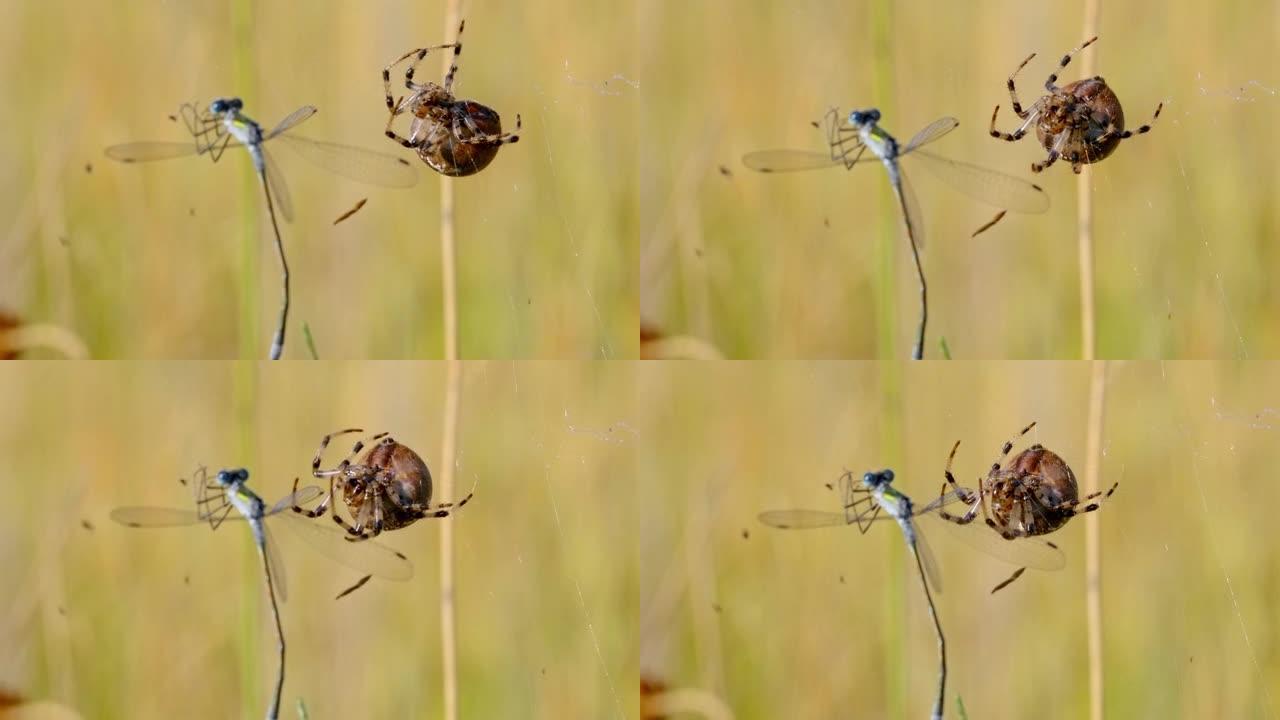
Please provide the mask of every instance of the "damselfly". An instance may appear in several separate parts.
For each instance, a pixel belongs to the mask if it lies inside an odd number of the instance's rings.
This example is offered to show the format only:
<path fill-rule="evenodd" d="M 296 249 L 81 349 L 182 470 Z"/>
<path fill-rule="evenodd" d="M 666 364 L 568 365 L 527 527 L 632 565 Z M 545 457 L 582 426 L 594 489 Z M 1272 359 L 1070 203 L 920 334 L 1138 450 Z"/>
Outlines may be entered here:
<path fill-rule="evenodd" d="M 900 526 L 904 539 L 916 562 L 921 584 L 938 639 L 940 669 L 939 686 L 931 718 L 941 720 L 945 694 L 946 670 L 945 640 L 929 587 L 941 593 L 940 578 L 935 561 L 913 519 L 917 515 L 935 510 L 954 500 L 969 499 L 969 492 L 962 488 L 943 496 L 926 506 L 917 509 L 909 497 L 892 487 L 894 475 L 892 469 L 864 473 L 860 486 L 855 484 L 849 471 L 842 476 L 842 487 L 844 494 L 844 514 L 799 510 L 765 512 L 758 517 L 764 524 L 782 528 L 819 527 L 837 523 L 829 521 L 840 519 L 845 524 L 856 523 L 864 534 L 877 519 L 882 508 Z"/>
<path fill-rule="evenodd" d="M 375 542 L 349 543 L 341 529 L 331 524 L 320 524 L 292 511 L 293 504 L 312 502 L 325 493 L 319 486 L 307 486 L 282 498 L 270 507 L 255 493 L 247 487 L 248 470 L 240 469 L 220 471 L 210 479 L 205 468 L 199 467 L 191 483 L 195 491 L 196 510 L 150 507 L 124 507 L 113 509 L 109 516 L 118 523 L 135 528 L 176 527 L 207 523 L 215 530 L 226 520 L 249 520 L 256 542 L 262 547 L 282 600 L 287 597 L 287 583 L 283 564 L 267 524 L 285 526 L 322 554 L 354 570 L 372 574 L 383 579 L 398 581 L 408 580 L 413 574 L 413 565 L 403 554 Z"/>
<path fill-rule="evenodd" d="M 841 478 L 844 512 L 795 509 L 769 511 L 759 514 L 760 521 L 769 526 L 787 529 L 802 529 L 854 525 L 864 534 L 876 521 L 895 520 L 901 525 L 904 519 L 911 521 L 912 533 L 921 549 L 922 561 L 930 581 L 936 590 L 941 590 L 940 575 L 916 520 L 922 518 L 928 518 L 930 525 L 941 525 L 956 539 L 983 553 L 1012 565 L 1052 571 L 1065 567 L 1065 556 L 1055 544 L 1041 539 L 1027 537 L 1007 540 L 981 522 L 961 524 L 943 519 L 937 511 L 958 502 L 971 507 L 981 501 L 977 492 L 963 487 L 941 495 L 925 505 L 907 504 L 910 498 L 891 486 L 893 475 L 891 469 L 878 473 L 867 473 L 859 484 L 854 483 L 852 473 L 846 472 Z"/>
<path fill-rule="evenodd" d="M 940 118 L 919 131 L 905 146 L 877 124 L 881 113 L 875 109 L 851 111 L 845 124 L 839 123 L 839 112 L 833 108 L 825 117 L 829 149 L 827 153 L 786 149 L 751 152 L 742 158 L 748 168 L 767 173 L 798 171 L 834 167 L 850 169 L 863 160 L 879 159 L 885 167 L 901 208 L 921 287 L 921 319 L 912 358 L 922 359 L 925 327 L 927 322 L 927 288 L 919 254 L 924 245 L 925 233 L 917 200 L 899 165 L 899 158 L 909 155 L 921 159 L 920 165 L 964 194 L 998 208 L 1026 213 L 1041 213 L 1049 207 L 1049 198 L 1039 186 L 1003 173 L 940 156 L 920 148 L 948 134 L 959 125 L 959 121 L 951 117 Z"/>
<path fill-rule="evenodd" d="M 275 205 L 279 205 L 282 216 L 288 221 L 292 218 L 292 203 L 285 181 L 263 144 L 279 136 L 307 159 L 333 172 L 358 181 L 395 187 L 409 187 L 417 182 L 417 170 L 404 159 L 349 146 L 306 139 L 286 132 L 318 112 L 314 106 L 303 106 L 289 115 L 269 132 L 242 112 L 243 102 L 238 98 L 216 98 L 203 112 L 190 102 L 181 106 L 180 112 L 194 143 L 158 142 L 138 142 L 112 146 L 106 149 L 107 156 L 126 163 L 165 159 L 193 155 L 207 155 L 214 163 L 219 160 L 233 138 L 249 152 L 264 192 L 282 272 L 282 303 L 276 330 L 269 353 L 271 359 L 280 359 L 283 350 L 290 302 L 289 269 L 275 213 Z"/>
<path fill-rule="evenodd" d="M 143 141 L 110 146 L 106 150 L 106 156 L 122 162 L 133 163 L 206 154 L 215 164 L 233 139 L 246 148 L 257 172 L 264 174 L 283 217 L 288 221 L 293 217 L 292 201 L 283 177 L 264 144 L 278 138 L 309 161 L 331 172 L 355 181 L 382 186 L 403 188 L 415 185 L 419 176 L 417 169 L 407 161 L 399 157 L 352 146 L 314 140 L 288 132 L 319 111 L 313 105 L 300 107 L 268 131 L 242 112 L 243 104 L 240 98 L 216 98 L 203 111 L 190 102 L 180 107 L 180 115 L 194 142 Z"/>
<path fill-rule="evenodd" d="M 852 472 L 846 471 L 841 478 L 843 513 L 802 509 L 767 511 L 759 514 L 758 519 L 765 525 L 782 529 L 803 529 L 856 524 L 864 535 L 876 521 L 893 520 L 899 524 L 909 546 L 918 551 L 929 582 L 936 591 L 941 592 L 941 581 L 936 562 L 922 534 L 914 521 L 915 516 L 927 514 L 964 497 L 965 490 L 953 491 L 924 506 L 916 507 L 909 497 L 892 487 L 894 471 L 887 469 L 881 471 L 864 473 L 860 483 L 855 483 Z M 882 509 L 887 514 L 880 516 Z"/>
<path fill-rule="evenodd" d="M 276 596 L 277 589 L 282 602 L 287 598 L 287 583 L 283 563 L 264 520 L 278 514 L 293 521 L 289 524 L 315 543 L 318 549 L 355 548 L 373 572 L 389 579 L 409 579 L 413 567 L 404 556 L 387 548 L 369 543 L 354 547 L 344 541 L 340 532 L 333 528 L 315 527 L 290 510 L 294 502 L 312 500 L 324 493 L 317 486 L 310 486 L 286 496 L 269 509 L 261 498 L 247 487 L 249 472 L 244 469 L 220 470 L 211 481 L 204 467 L 199 467 L 192 482 L 197 507 L 196 511 L 148 507 L 126 507 L 114 509 L 110 514 L 113 520 L 130 527 L 143 528 L 188 525 L 207 522 L 214 531 L 227 519 L 243 519 L 249 523 L 263 566 L 278 640 L 279 656 L 277 683 L 266 716 L 270 720 L 278 718 L 285 671 L 285 642 Z M 333 557 L 354 567 L 354 562 L 327 552 Z M 332 538 L 327 546 L 320 540 L 327 536 Z M 233 508 L 239 515 L 231 516 Z"/>

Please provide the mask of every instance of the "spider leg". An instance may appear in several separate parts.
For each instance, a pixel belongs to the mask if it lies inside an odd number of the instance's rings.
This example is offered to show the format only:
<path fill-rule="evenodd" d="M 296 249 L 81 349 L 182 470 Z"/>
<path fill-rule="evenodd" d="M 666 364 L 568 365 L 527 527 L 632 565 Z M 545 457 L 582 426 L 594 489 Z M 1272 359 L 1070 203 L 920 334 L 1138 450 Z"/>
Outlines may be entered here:
<path fill-rule="evenodd" d="M 1027 130 L 1025 125 L 1019 128 L 1012 133 L 1005 133 L 996 129 L 996 120 L 1000 106 L 998 105 L 994 108 L 989 128 L 989 133 L 992 137 L 1010 142 L 1014 142 L 1019 140 L 1026 135 Z"/>
<path fill-rule="evenodd" d="M 943 489 L 945 490 L 946 484 L 951 485 L 954 490 L 959 493 L 963 490 L 956 481 L 952 473 L 952 469 L 954 458 L 960 444 L 958 439 L 954 445 L 949 455 L 947 463 L 944 470 L 945 483 Z"/>
<path fill-rule="evenodd" d="M 1010 94 L 1013 111 L 1021 118 L 1026 118 L 1026 114 L 1021 107 L 1016 93 L 1015 84 L 1015 77 L 1028 63 L 1032 59 L 1036 56 L 1036 52 L 1029 55 L 1007 79 L 1007 88 Z M 994 115 L 993 117 L 993 127 L 994 125 Z"/>
<path fill-rule="evenodd" d="M 377 535 L 381 533 L 383 528 L 383 520 L 382 503 L 380 497 L 375 492 L 373 500 L 374 504 L 373 515 L 372 534 Z"/>
<path fill-rule="evenodd" d="M 1151 122 L 1131 131 L 1116 131 L 1114 127 L 1111 127 L 1099 137 L 1096 143 L 1100 144 L 1115 136 L 1121 140 L 1127 139 L 1133 136 L 1143 134 L 1150 131 L 1154 123 L 1158 118 L 1164 104 L 1160 102 L 1154 114 Z"/>
<path fill-rule="evenodd" d="M 300 506 L 295 502 L 292 507 L 293 511 L 311 518 L 318 517 L 324 515 L 327 511 L 334 494 L 334 475 L 329 475 L 329 491 L 322 502 L 312 510 L 308 510 Z M 298 488 L 299 480 L 296 476 L 292 492 L 296 495 Z"/>
<path fill-rule="evenodd" d="M 1102 502 L 1109 498 L 1114 493 L 1118 486 L 1118 482 L 1106 491 L 1097 491 L 1075 502 L 1073 507 L 1069 511 L 1072 516 L 1095 511 L 1101 508 Z M 1088 502 L 1094 500 L 1096 502 Z"/>
<path fill-rule="evenodd" d="M 462 45 L 460 40 L 465 26 L 465 20 L 461 20 L 454 42 L 454 56 L 450 68 L 445 77 L 444 84 L 444 89 L 446 93 L 451 93 L 452 86 L 458 67 L 458 62 L 462 49 Z"/>
<path fill-rule="evenodd" d="M 434 150 L 434 139 L 432 133 L 428 132 L 418 137 L 424 127 L 430 127 L 429 123 L 416 118 L 410 126 L 410 133 L 407 138 L 394 132 L 391 128 L 396 116 L 392 115 L 389 119 L 385 131 L 385 135 L 407 148 L 429 153 Z"/>
<path fill-rule="evenodd" d="M 391 89 L 390 76 L 390 71 L 393 66 L 405 59 L 406 56 L 400 58 L 393 63 L 385 67 L 382 74 L 385 98 L 388 109 L 393 115 L 398 114 L 404 110 L 401 108 L 397 108 L 398 101 L 393 101 Z"/>
<path fill-rule="evenodd" d="M 346 522 L 336 511 L 332 516 L 336 524 L 344 530 L 348 534 L 343 538 L 349 541 L 352 541 L 362 535 L 362 531 L 357 527 L 359 526 L 354 527 Z M 351 537 L 356 535 L 356 538 Z"/>
<path fill-rule="evenodd" d="M 1061 150 L 1075 131 L 1063 131 L 1050 151 L 1045 161 L 1041 163 L 1033 163 L 1031 167 L 1033 172 L 1038 173 L 1049 167 L 1061 157 Z M 1081 172 L 1073 166 L 1076 173 Z"/>
<path fill-rule="evenodd" d="M 396 494 L 388 492 L 387 496 L 391 503 L 403 512 L 412 514 L 415 520 L 430 517 L 438 518 L 446 517 L 466 504 L 473 496 L 474 492 L 469 492 L 461 501 L 441 503 L 437 504 L 433 509 L 429 504 L 424 506 L 416 503 L 402 504 Z"/>
<path fill-rule="evenodd" d="M 325 435 L 322 440 L 313 458 L 312 465 L 313 474 L 319 470 L 323 453 L 327 448 L 332 438 L 345 434 L 356 433 L 360 433 L 364 430 L 357 428 L 349 428 Z M 353 450 L 351 456 L 359 451 L 360 443 L 357 443 L 357 449 Z M 314 475 L 317 477 L 323 477 L 320 475 Z"/>
<path fill-rule="evenodd" d="M 1061 90 L 1055 85 L 1060 72 L 1065 69 L 1071 60 L 1073 55 L 1086 48 L 1097 40 L 1097 35 L 1069 52 L 1063 56 L 1056 71 L 1049 76 L 1045 84 L 1045 89 L 1051 93 L 1056 93 Z"/>
<path fill-rule="evenodd" d="M 422 48 L 408 52 L 386 69 L 383 73 L 389 73 L 389 68 L 410 57 L 414 57 L 406 70 L 405 77 L 406 87 L 414 89 L 413 79 L 418 66 L 431 50 L 453 48 L 455 59 L 445 83 L 445 91 L 449 92 L 452 81 L 452 77 L 456 70 L 457 57 L 461 50 L 461 45 L 456 42 Z"/>
<path fill-rule="evenodd" d="M 368 539 L 370 536 L 366 529 L 373 511 L 371 507 L 376 503 L 376 496 L 372 497 L 375 485 L 371 482 L 366 484 L 362 493 L 363 497 L 359 513 L 353 519 L 355 525 L 349 525 L 335 512 L 333 516 L 336 522 L 348 532 L 346 539 L 350 541 Z"/>
<path fill-rule="evenodd" d="M 459 142 L 463 144 L 490 145 L 499 145 L 518 142 L 519 138 L 518 133 L 522 127 L 521 115 L 517 114 L 517 124 L 513 131 L 499 135 L 485 134 L 474 134 L 469 137 L 460 139 Z M 474 133 L 478 133 L 478 128 L 471 117 L 467 116 L 465 120 L 467 127 Z"/>
<path fill-rule="evenodd" d="M 435 507 L 442 509 L 450 508 L 456 510 L 466 504 L 473 496 L 474 492 L 469 492 L 461 501 L 440 503 Z"/>
<path fill-rule="evenodd" d="M 944 520 L 960 525 L 966 525 L 974 521 L 976 518 L 979 506 L 979 502 L 977 498 L 972 498 L 967 508 L 966 512 L 960 515 L 952 515 L 943 509 L 939 508 L 938 513 L 938 517 Z M 947 486 L 945 482 L 941 485 L 940 497 L 944 496 Z"/>
<path fill-rule="evenodd" d="M 1002 446 L 1000 454 L 992 468 L 994 470 L 999 470 L 1001 462 L 1007 457 L 1016 441 L 1027 434 L 1029 431 L 1035 427 L 1037 423 L 1033 421 L 1025 427 L 1018 433 L 1007 441 Z"/>
<path fill-rule="evenodd" d="M 456 56 L 460 51 L 460 46 L 456 43 L 452 43 L 413 49 L 405 53 L 395 60 L 384 67 L 382 74 L 387 105 L 390 111 L 394 108 L 390 86 L 390 75 L 393 68 L 402 62 L 414 56 L 414 60 L 407 67 L 405 75 L 406 86 L 411 90 L 415 89 L 412 81 L 418 64 L 428 55 L 430 51 L 449 48 L 454 48 Z"/>
<path fill-rule="evenodd" d="M 948 484 L 961 496 L 962 501 L 968 505 L 966 512 L 960 516 L 953 515 L 940 508 L 938 514 L 940 518 L 962 525 L 970 524 L 976 517 L 979 506 L 979 499 L 971 496 L 962 488 L 958 485 L 952 473 L 952 467 L 955 454 L 961 442 L 957 440 L 951 451 L 944 472 L 945 480 L 940 490 L 940 498 L 944 495 Z"/>

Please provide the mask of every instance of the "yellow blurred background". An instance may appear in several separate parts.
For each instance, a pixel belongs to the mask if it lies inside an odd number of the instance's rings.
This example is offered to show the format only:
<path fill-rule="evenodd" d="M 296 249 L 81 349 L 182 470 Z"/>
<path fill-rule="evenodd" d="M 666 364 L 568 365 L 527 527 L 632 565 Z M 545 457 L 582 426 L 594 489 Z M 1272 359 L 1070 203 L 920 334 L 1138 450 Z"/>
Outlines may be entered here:
<path fill-rule="evenodd" d="M 452 42 L 455 28 L 444 29 L 444 2 L 201 2 L 20 1 L 0 3 L 0 102 L 9 112 L 0 145 L 0 306 L 30 322 L 68 326 L 98 358 L 264 358 L 277 315 L 280 277 L 265 207 L 246 153 L 233 147 L 215 167 L 202 157 L 124 166 L 103 156 L 104 147 L 136 140 L 184 141 L 185 130 L 166 119 L 184 102 L 238 94 L 245 100 L 245 113 L 269 128 L 301 105 L 316 105 L 320 113 L 296 129 L 299 135 L 407 157 L 420 170 L 418 186 L 400 190 L 361 185 L 327 173 L 283 147 L 274 152 L 294 197 L 296 221 L 281 228 L 293 275 L 293 305 L 285 357 L 307 357 L 301 327 L 311 326 L 321 358 L 431 358 L 442 354 L 438 175 L 382 134 L 387 116 L 381 74 L 384 65 L 413 48 Z M 455 182 L 461 355 L 465 358 L 634 358 L 638 345 L 634 182 L 636 93 L 631 49 L 616 42 L 624 27 L 610 3 L 576 1 L 550 4 L 463 3 L 466 28 L 455 93 L 496 109 L 508 130 L 523 116 L 521 142 L 503 148 L 485 172 Z M 440 55 L 424 60 L 416 79 L 442 82 Z M 335 227 L 331 222 L 363 197 L 370 200 L 359 213 Z"/>
<path fill-rule="evenodd" d="M 1082 3 L 886 1 L 840 3 L 812 0 L 771 4 L 710 0 L 693 4 L 641 3 L 637 22 L 645 101 L 640 117 L 639 137 L 661 151 L 640 155 L 641 311 L 645 322 L 670 334 L 702 336 L 733 358 L 906 358 L 918 323 L 918 283 L 882 166 L 765 176 L 742 166 L 747 152 L 778 148 L 825 151 L 824 135 L 810 126 L 830 107 L 880 107 L 883 127 L 903 141 L 940 116 L 956 116 L 961 126 L 930 150 L 1040 183 L 1052 200 L 1044 215 L 1010 215 L 975 240 L 968 236 L 996 212 L 903 163 L 919 197 L 930 242 L 924 255 L 931 314 L 925 357 L 939 357 L 942 336 L 955 358 L 1078 358 L 1081 352 L 1075 177 L 1063 163 L 1033 177 L 1029 165 L 1047 155 L 1032 136 L 1012 145 L 987 135 L 992 108 L 1002 105 L 1000 129 L 1013 129 L 1005 79 L 1029 53 L 1039 53 L 1018 77 L 1024 106 L 1036 100 L 1060 56 L 1082 42 Z M 1165 108 L 1151 133 L 1124 141 L 1112 156 L 1094 167 L 1098 355 L 1113 358 L 1242 358 L 1280 355 L 1280 296 L 1272 277 L 1280 262 L 1280 166 L 1275 129 L 1280 120 L 1279 4 L 1258 0 L 1229 0 L 1209 8 L 1191 3 L 1101 2 L 1100 40 L 1087 51 L 1124 106 L 1127 127 L 1142 125 L 1163 100 Z M 1081 78 L 1080 55 L 1062 75 L 1063 83 Z"/>
<path fill-rule="evenodd" d="M 0 690 L 66 704 L 90 718 L 260 718 L 276 676 L 275 638 L 257 556 L 244 523 L 144 530 L 122 527 L 106 516 L 116 506 L 192 507 L 190 488 L 178 484 L 199 464 L 250 469 L 250 484 L 269 504 L 288 493 L 295 475 L 306 478 L 321 435 L 346 426 L 388 431 L 422 455 L 439 479 L 443 367 L 427 364 L 308 364 L 288 372 L 263 364 L 10 364 L 0 368 L 0 454 L 6 459 L 0 478 L 6 500 L 0 507 Z M 467 364 L 464 369 L 455 492 L 434 501 L 458 498 L 474 487 L 475 497 L 455 515 L 457 637 L 460 709 L 464 718 L 633 718 L 637 701 L 635 524 L 629 506 L 635 454 L 634 381 L 625 364 Z M 333 598 L 364 574 L 329 561 L 283 529 L 275 532 L 288 569 L 289 600 L 281 609 L 289 648 L 283 717 L 293 718 L 295 700 L 303 698 L 312 718 L 440 717 L 441 675 L 437 520 L 422 520 L 377 539 L 409 556 L 416 574 L 405 584 L 375 580 L 340 601 Z M 325 457 L 327 467 L 341 461 L 354 440 L 336 438 Z"/>
<path fill-rule="evenodd" d="M 863 536 L 853 527 L 784 531 L 759 524 L 760 511 L 793 508 L 840 511 L 840 495 L 827 489 L 845 470 L 895 469 L 895 486 L 923 503 L 937 496 L 951 444 L 961 441 L 954 469 L 959 482 L 974 488 L 1007 440 L 1033 419 L 1039 424 L 1014 450 L 1039 442 L 1061 455 L 1083 480 L 1090 368 L 1082 363 L 788 363 L 644 365 L 640 433 L 648 449 L 641 454 L 640 623 L 642 675 L 673 688 L 695 688 L 722 698 L 738 718 L 926 717 L 937 687 L 936 641 L 918 581 L 896 526 L 879 523 Z M 1101 523 L 1102 667 L 1107 718 L 1263 718 L 1275 716 L 1280 682 L 1280 629 L 1275 610 L 1280 584 L 1280 554 L 1274 541 L 1280 441 L 1280 369 L 1273 365 L 1123 363 L 1108 366 L 1100 475 L 1103 486 L 1120 485 L 1095 515 Z M 995 596 L 988 593 L 1015 568 L 978 552 L 924 521 L 920 524 L 939 562 L 945 592 L 935 598 L 948 645 L 947 717 L 955 717 L 958 695 L 972 718 L 1087 718 L 1089 693 L 1084 570 L 1084 518 L 1076 518 L 1050 538 L 1064 550 L 1068 565 L 1056 573 L 1031 570 Z"/>

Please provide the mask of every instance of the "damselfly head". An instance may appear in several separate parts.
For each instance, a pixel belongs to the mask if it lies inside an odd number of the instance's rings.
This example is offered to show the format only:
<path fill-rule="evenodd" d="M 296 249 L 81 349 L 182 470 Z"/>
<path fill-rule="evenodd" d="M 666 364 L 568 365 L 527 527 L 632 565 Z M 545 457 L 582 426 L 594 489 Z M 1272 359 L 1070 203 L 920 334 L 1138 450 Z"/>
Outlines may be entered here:
<path fill-rule="evenodd" d="M 870 489 L 874 489 L 889 485 L 894 480 L 894 472 L 890 469 L 885 469 L 878 472 L 868 472 L 863 475 L 863 484 Z"/>
<path fill-rule="evenodd" d="M 224 114 L 230 112 L 235 112 L 241 110 L 243 106 L 241 98 L 215 98 L 209 105 L 210 112 L 217 114 Z"/>
<path fill-rule="evenodd" d="M 241 468 L 237 469 L 228 469 L 220 470 L 216 477 L 217 484 L 223 487 L 230 487 L 246 483 L 249 477 L 248 469 Z"/>
<path fill-rule="evenodd" d="M 848 117 L 849 124 L 858 128 L 876 124 L 880 119 L 880 112 L 876 109 L 873 108 L 865 110 L 857 110 L 851 111 Z"/>

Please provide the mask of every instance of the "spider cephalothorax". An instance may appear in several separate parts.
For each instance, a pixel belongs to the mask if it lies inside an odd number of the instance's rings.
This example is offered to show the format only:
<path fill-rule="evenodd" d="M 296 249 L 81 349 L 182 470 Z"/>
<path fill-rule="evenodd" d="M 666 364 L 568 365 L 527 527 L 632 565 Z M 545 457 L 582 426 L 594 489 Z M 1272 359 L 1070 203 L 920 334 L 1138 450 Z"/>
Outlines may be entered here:
<path fill-rule="evenodd" d="M 365 448 L 366 441 L 357 442 L 348 456 L 335 468 L 326 470 L 320 468 L 322 454 L 332 437 L 343 434 L 364 432 L 358 429 L 346 429 L 325 436 L 313 460 L 313 477 L 330 479 L 330 492 L 314 510 L 294 509 L 311 517 L 324 515 L 338 486 L 342 489 L 342 496 L 355 525 L 348 525 L 335 510 L 333 519 L 350 534 L 349 540 L 366 540 L 386 530 L 398 529 L 426 517 L 444 517 L 471 500 L 471 492 L 458 503 L 442 503 L 431 507 L 432 481 L 429 469 L 420 456 L 411 449 L 397 442 L 385 432 L 373 436 L 367 441 L 373 444 L 356 464 L 350 461 Z"/>
<path fill-rule="evenodd" d="M 1117 97 L 1100 76 L 1080 80 L 1061 87 L 1056 85 L 1058 73 L 1051 74 L 1045 84 L 1046 94 L 1024 110 L 1017 97 L 1014 80 L 1018 72 L 1034 57 L 1034 53 L 1025 59 L 1008 79 L 1007 84 L 1014 111 L 1022 121 L 1014 133 L 1004 133 L 995 128 L 999 105 L 993 110 L 990 133 L 993 137 L 1012 142 L 1021 139 L 1033 125 L 1038 139 L 1048 153 L 1046 161 L 1031 164 L 1033 172 L 1040 172 L 1061 158 L 1071 163 L 1074 173 L 1081 172 L 1083 165 L 1098 162 L 1113 153 L 1121 140 L 1148 132 L 1151 128 L 1150 123 L 1131 131 L 1125 131 L 1123 109 Z M 1065 55 L 1060 62 L 1058 72 L 1065 68 L 1074 54 L 1096 41 L 1096 36 Z M 1162 102 L 1157 108 L 1152 119 L 1157 119 L 1162 108 Z"/>
<path fill-rule="evenodd" d="M 460 39 L 465 23 L 461 23 L 454 43 L 411 50 L 384 68 L 383 78 L 387 108 L 390 112 L 385 134 L 405 147 L 415 150 L 421 159 L 435 171 L 448 176 L 465 176 L 475 174 L 491 163 L 501 145 L 518 142 L 522 119 L 517 115 L 516 132 L 503 134 L 499 113 L 473 100 L 457 100 L 451 92 L 457 69 L 457 59 L 461 51 Z M 441 86 L 431 82 L 420 83 L 413 81 L 416 68 L 430 50 L 453 48 L 455 58 Z M 390 78 L 391 69 L 408 58 L 413 58 L 405 73 L 405 86 L 411 93 L 397 100 L 392 97 Z M 391 127 L 396 118 L 403 114 L 412 115 L 408 137 L 399 136 Z"/>

